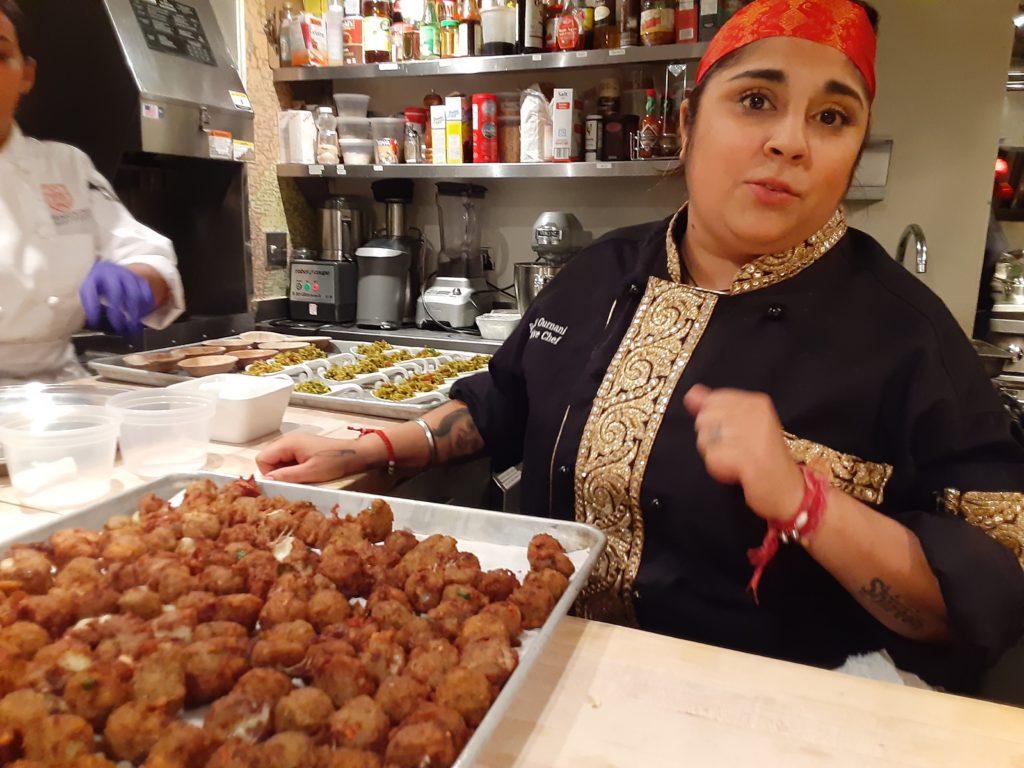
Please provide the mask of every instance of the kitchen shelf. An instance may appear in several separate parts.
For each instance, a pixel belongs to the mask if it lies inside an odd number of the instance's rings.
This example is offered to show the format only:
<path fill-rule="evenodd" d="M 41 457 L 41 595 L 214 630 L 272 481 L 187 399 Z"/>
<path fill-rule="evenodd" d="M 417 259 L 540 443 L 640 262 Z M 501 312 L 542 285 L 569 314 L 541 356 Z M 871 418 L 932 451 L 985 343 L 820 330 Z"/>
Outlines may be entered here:
<path fill-rule="evenodd" d="M 278 164 L 278 177 L 309 177 L 371 179 L 398 178 L 421 179 L 524 179 L 563 178 L 613 178 L 651 176 L 659 176 L 679 168 L 677 159 L 605 162 L 535 163 L 438 164 L 344 165 L 322 165 Z"/>
<path fill-rule="evenodd" d="M 438 75 L 470 75 L 617 66 L 622 65 L 679 61 L 698 61 L 707 49 L 708 43 L 684 43 L 668 45 L 537 54 L 520 54 L 507 56 L 471 57 L 397 63 L 366 64 L 329 67 L 285 67 L 274 70 L 274 81 L 279 82 L 349 80 L 383 77 L 408 77 Z"/>

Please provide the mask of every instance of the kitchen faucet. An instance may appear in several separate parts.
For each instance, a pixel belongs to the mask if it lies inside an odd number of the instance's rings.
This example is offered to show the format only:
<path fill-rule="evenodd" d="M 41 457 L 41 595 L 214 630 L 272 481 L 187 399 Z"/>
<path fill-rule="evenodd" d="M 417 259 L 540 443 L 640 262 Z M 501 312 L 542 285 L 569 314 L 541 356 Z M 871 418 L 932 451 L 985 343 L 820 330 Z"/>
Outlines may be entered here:
<path fill-rule="evenodd" d="M 901 235 L 897 249 L 896 260 L 900 265 L 904 264 L 907 247 L 912 236 L 914 238 L 916 250 L 916 272 L 920 274 L 926 273 L 928 261 L 928 250 L 925 234 L 920 225 L 912 223 L 908 225 Z"/>

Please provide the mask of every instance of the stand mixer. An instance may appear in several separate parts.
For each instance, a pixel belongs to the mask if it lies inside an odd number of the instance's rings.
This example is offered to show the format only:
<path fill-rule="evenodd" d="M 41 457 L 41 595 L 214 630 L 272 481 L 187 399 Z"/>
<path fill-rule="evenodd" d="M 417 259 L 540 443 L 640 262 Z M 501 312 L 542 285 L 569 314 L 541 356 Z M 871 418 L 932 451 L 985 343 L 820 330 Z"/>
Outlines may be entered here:
<path fill-rule="evenodd" d="M 518 309 L 521 314 L 525 314 L 527 308 L 541 291 L 583 246 L 583 229 L 577 217 L 571 213 L 549 211 L 541 213 L 533 226 L 531 248 L 536 254 L 536 260 L 531 263 L 525 262 L 514 264 L 514 282 Z"/>
<path fill-rule="evenodd" d="M 468 328 L 474 327 L 476 318 L 492 308 L 493 296 L 486 282 L 480 245 L 480 235 L 476 201 L 483 199 L 487 189 L 479 185 L 444 182 L 435 184 L 441 239 L 437 273 L 416 303 L 416 325 L 422 328 L 429 327 Z"/>

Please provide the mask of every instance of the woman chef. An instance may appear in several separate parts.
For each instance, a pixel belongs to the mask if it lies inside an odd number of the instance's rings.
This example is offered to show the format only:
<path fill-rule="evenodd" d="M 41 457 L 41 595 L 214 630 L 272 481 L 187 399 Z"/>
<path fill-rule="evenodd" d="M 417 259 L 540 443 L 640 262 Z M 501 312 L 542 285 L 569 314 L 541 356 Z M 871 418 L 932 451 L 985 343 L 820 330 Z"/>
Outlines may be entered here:
<path fill-rule="evenodd" d="M 14 121 L 17 104 L 33 87 L 36 63 L 30 56 L 27 26 L 15 0 L 0 0 L 0 381 L 37 380 L 53 381 L 85 375 L 75 359 L 69 337 L 83 325 L 99 329 L 104 318 L 116 334 L 138 333 L 143 323 L 154 328 L 167 327 L 184 309 L 184 297 L 171 241 L 134 220 L 84 153 L 68 145 L 25 138 Z"/>

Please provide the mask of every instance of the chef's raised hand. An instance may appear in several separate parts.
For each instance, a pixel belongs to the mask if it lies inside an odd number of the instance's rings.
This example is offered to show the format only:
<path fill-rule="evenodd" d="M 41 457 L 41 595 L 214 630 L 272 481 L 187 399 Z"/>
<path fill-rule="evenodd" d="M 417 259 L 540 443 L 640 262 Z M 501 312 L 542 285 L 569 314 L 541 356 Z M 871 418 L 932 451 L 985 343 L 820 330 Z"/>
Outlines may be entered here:
<path fill-rule="evenodd" d="M 120 336 L 138 333 L 142 328 L 142 319 L 154 310 L 155 302 L 152 290 L 147 280 L 125 267 L 111 262 L 97 260 L 83 282 L 79 294 L 86 318 L 86 328 L 100 330 L 105 316 L 111 329 Z"/>
<path fill-rule="evenodd" d="M 769 520 L 789 520 L 796 514 L 804 492 L 804 480 L 798 466 L 792 458 L 783 436 L 783 429 L 771 399 L 764 394 L 731 389 L 711 389 L 702 385 L 695 385 L 685 394 L 684 405 L 694 418 L 698 450 L 709 474 L 720 483 L 741 485 L 747 505 L 759 516 Z"/>

